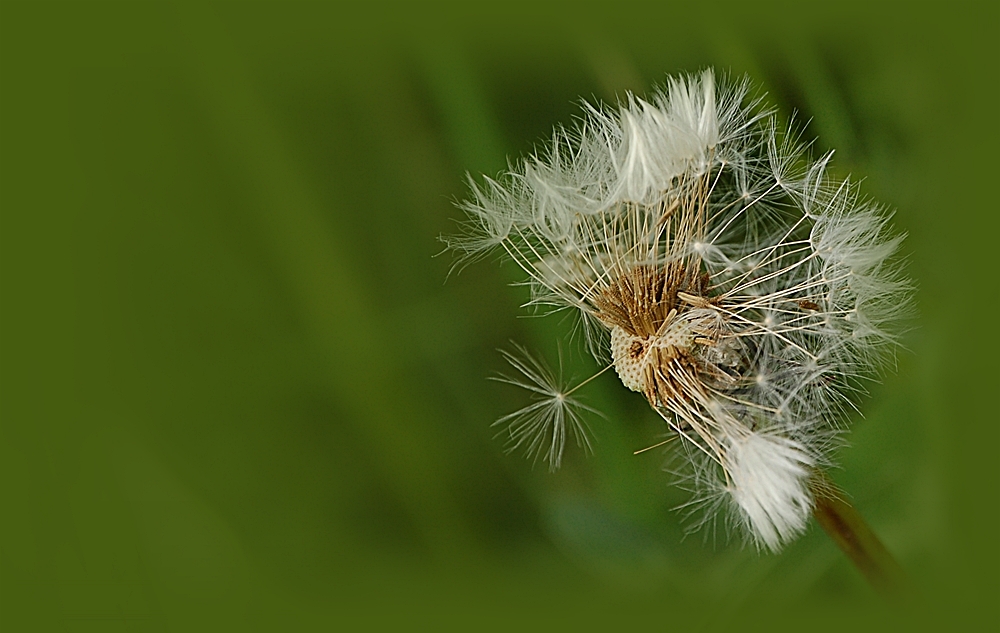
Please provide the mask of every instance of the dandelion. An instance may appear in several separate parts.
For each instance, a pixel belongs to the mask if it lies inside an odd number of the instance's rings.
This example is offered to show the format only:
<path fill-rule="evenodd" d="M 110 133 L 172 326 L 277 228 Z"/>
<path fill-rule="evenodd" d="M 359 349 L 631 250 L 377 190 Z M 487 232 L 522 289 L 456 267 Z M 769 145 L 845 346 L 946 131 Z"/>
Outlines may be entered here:
<path fill-rule="evenodd" d="M 444 239 L 466 261 L 500 250 L 522 268 L 532 291 L 529 305 L 578 313 L 592 353 L 613 367 L 625 387 L 641 394 L 687 450 L 686 478 L 695 495 L 688 507 L 705 510 L 696 526 L 713 520 L 721 505 L 756 545 L 776 552 L 804 531 L 810 515 L 827 501 L 821 473 L 843 433 L 846 415 L 897 345 L 897 324 L 908 306 L 909 285 L 893 258 L 901 238 L 890 234 L 886 209 L 861 196 L 854 181 L 833 179 L 828 170 L 832 152 L 814 160 L 793 127 L 780 127 L 774 112 L 748 96 L 748 81 L 718 82 L 709 69 L 696 76 L 673 78 L 648 101 L 631 95 L 616 109 L 589 106 L 577 127 L 556 129 L 549 144 L 498 180 L 472 181 L 464 234 Z M 580 406 L 538 365 L 507 356 L 527 380 L 509 380 L 539 394 L 544 399 L 497 422 L 510 425 L 510 441 L 558 467 L 567 427 L 588 447 Z"/>

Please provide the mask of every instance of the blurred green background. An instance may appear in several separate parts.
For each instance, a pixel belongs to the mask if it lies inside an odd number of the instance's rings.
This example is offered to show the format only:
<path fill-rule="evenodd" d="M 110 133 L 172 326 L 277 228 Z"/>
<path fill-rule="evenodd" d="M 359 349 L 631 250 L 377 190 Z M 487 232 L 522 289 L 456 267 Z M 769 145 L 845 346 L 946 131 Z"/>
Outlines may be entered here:
<path fill-rule="evenodd" d="M 895 630 L 901 621 L 955 632 L 998 625 L 996 344 L 997 14 L 995 6 L 949 3 L 942 13 L 901 4 L 656 5 L 496 4 L 474 8 L 375 6 L 363 13 L 327 4 L 4 3 L 0 7 L 0 270 L 2 533 L 0 537 L 0 623 L 5 631 L 368 630 L 385 626 L 456 629 L 653 627 L 657 630 Z M 571 325 L 557 317 L 525 319 L 517 270 L 488 260 L 447 279 L 451 260 L 436 238 L 455 231 L 466 172 L 495 174 L 578 114 L 580 97 L 612 103 L 628 89 L 644 94 L 669 74 L 708 66 L 749 74 L 785 115 L 796 110 L 821 150 L 837 147 L 836 170 L 865 178 L 864 191 L 896 209 L 920 309 L 894 371 L 872 389 L 834 475 L 911 574 L 921 600 L 903 609 L 885 609 L 817 526 L 779 555 L 759 554 L 719 534 L 684 537 L 676 505 L 686 498 L 662 471 L 666 453 L 630 454 L 658 440 L 660 427 L 643 401 L 605 374 L 583 396 L 609 418 L 595 420 L 596 454 L 571 450 L 557 475 L 503 450 L 489 423 L 524 403 L 524 394 L 485 379 L 504 365 L 496 349 L 515 340 L 552 358 Z M 567 366 L 580 378 L 595 368 L 578 345 L 562 343 Z"/>

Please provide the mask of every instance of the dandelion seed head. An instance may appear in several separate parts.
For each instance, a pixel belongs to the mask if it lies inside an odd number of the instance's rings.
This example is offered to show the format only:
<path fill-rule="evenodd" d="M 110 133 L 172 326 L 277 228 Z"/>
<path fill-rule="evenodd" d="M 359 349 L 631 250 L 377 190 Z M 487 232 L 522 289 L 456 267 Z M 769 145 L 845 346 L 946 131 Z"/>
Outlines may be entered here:
<path fill-rule="evenodd" d="M 587 106 L 578 127 L 556 129 L 549 145 L 514 167 L 504 178 L 473 185 L 470 201 L 464 204 L 467 233 L 448 242 L 464 258 L 475 258 L 498 248 L 520 266 L 531 285 L 532 304 L 576 310 L 596 357 L 608 357 L 624 387 L 642 394 L 684 446 L 693 498 L 688 507 L 715 513 L 723 501 L 753 542 L 775 551 L 803 530 L 812 505 L 807 483 L 812 467 L 827 463 L 860 389 L 858 381 L 875 375 L 897 344 L 899 321 L 908 311 L 910 286 L 895 257 L 902 237 L 892 234 L 886 209 L 862 197 L 855 182 L 830 176 L 831 152 L 814 160 L 794 124 L 780 126 L 774 113 L 749 96 L 748 81 L 718 81 L 711 70 L 696 75 L 672 78 L 647 100 L 630 94 L 617 109 Z M 588 447 L 583 408 L 540 362 L 522 354 L 507 356 L 522 377 L 505 380 L 530 390 L 537 399 L 532 405 L 499 420 L 512 446 L 559 466 L 567 433 Z M 704 515 L 693 522 L 699 527 L 714 520 Z"/>

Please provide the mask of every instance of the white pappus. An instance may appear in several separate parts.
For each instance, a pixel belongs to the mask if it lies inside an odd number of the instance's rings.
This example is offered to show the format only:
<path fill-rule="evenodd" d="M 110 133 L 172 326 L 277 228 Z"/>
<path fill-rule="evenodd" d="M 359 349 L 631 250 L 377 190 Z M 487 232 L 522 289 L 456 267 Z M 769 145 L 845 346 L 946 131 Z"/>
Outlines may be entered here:
<path fill-rule="evenodd" d="M 642 394 L 686 449 L 684 476 L 694 493 L 688 509 L 703 510 L 695 525 L 711 522 L 723 508 L 757 545 L 776 551 L 803 531 L 815 503 L 809 479 L 816 467 L 828 465 L 848 410 L 862 389 L 861 380 L 874 374 L 896 346 L 897 324 L 909 305 L 909 284 L 893 257 L 902 238 L 889 233 L 887 211 L 859 195 L 856 183 L 828 176 L 829 153 L 814 161 L 794 130 L 779 127 L 774 113 L 748 97 L 748 81 L 718 83 L 709 69 L 695 76 L 673 78 L 648 101 L 631 95 L 617 108 L 586 107 L 577 127 L 556 130 L 550 143 L 499 178 L 471 184 L 472 197 L 461 205 L 467 216 L 464 234 L 444 239 L 466 261 L 499 249 L 524 269 L 533 294 L 530 304 L 579 311 L 592 352 L 612 364 L 625 387 Z M 498 421 L 510 425 L 511 442 L 558 466 L 568 430 L 589 447 L 579 405 L 540 363 L 507 356 L 526 379 L 509 381 L 535 391 L 541 400 Z"/>

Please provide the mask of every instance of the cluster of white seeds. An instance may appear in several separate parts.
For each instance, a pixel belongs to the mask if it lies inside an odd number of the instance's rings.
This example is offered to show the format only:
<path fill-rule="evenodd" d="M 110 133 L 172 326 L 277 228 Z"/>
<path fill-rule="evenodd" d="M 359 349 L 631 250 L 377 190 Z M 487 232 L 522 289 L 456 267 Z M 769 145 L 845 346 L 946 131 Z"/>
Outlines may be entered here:
<path fill-rule="evenodd" d="M 814 503 L 809 481 L 814 468 L 825 464 L 863 378 L 871 376 L 895 346 L 893 327 L 907 307 L 909 285 L 891 260 L 901 238 L 888 235 L 886 214 L 878 205 L 859 197 L 856 184 L 828 177 L 829 154 L 812 161 L 796 135 L 779 127 L 774 114 L 747 98 L 747 82 L 718 86 L 711 70 L 694 77 L 673 79 L 649 101 L 632 96 L 616 110 L 588 107 L 582 124 L 572 130 L 558 129 L 543 153 L 528 158 L 501 179 L 472 184 L 472 198 L 463 205 L 469 219 L 466 234 L 447 241 L 469 259 L 500 248 L 526 272 L 533 291 L 532 304 L 577 310 L 597 358 L 610 358 L 624 386 L 643 395 L 681 441 L 688 459 L 684 475 L 696 495 L 688 507 L 706 510 L 696 524 L 712 520 L 723 503 L 756 543 L 775 551 L 803 531 Z M 587 442 L 579 404 L 538 362 L 509 357 L 525 379 L 509 379 L 540 396 L 533 405 L 500 419 L 509 428 L 512 443 L 558 467 L 568 431 Z"/>

